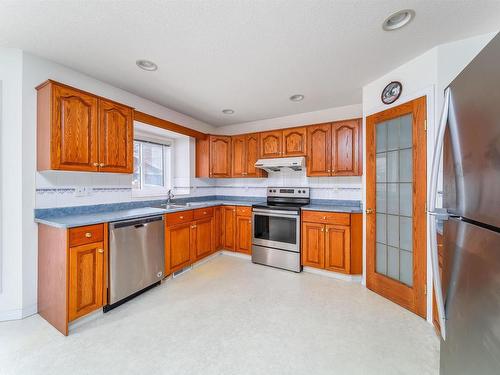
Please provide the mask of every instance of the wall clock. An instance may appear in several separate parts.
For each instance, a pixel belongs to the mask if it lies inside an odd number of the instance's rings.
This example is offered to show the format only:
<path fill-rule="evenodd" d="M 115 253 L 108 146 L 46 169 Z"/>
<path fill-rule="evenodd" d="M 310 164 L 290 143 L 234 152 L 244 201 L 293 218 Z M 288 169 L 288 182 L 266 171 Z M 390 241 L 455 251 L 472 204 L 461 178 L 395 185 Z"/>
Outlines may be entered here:
<path fill-rule="evenodd" d="M 402 85 L 400 82 L 396 81 L 392 81 L 384 88 L 381 95 L 381 99 L 384 104 L 391 104 L 395 102 L 400 96 L 402 92 Z"/>

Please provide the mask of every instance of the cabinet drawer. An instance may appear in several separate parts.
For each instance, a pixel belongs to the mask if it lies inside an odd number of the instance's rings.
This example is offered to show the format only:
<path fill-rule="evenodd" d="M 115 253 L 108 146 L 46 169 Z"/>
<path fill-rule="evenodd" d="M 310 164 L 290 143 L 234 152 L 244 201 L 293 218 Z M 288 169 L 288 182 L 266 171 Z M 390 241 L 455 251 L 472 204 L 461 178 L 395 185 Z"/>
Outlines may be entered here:
<path fill-rule="evenodd" d="M 169 226 L 189 222 L 193 220 L 193 210 L 186 210 L 188 211 L 184 211 L 166 214 L 166 225 Z"/>
<path fill-rule="evenodd" d="M 103 224 L 94 225 L 72 228 L 69 231 L 69 245 L 70 247 L 97 242 L 103 242 Z"/>
<path fill-rule="evenodd" d="M 250 217 L 251 215 L 251 207 L 249 206 L 237 206 L 236 210 L 237 216 L 245 216 Z"/>
<path fill-rule="evenodd" d="M 194 218 L 195 219 L 199 219 L 203 218 L 212 217 L 213 215 L 213 207 L 208 207 L 210 208 L 202 208 L 193 210 Z"/>
<path fill-rule="evenodd" d="M 303 221 L 319 223 L 333 224 L 342 225 L 350 225 L 350 214 L 346 213 L 339 213 L 316 211 L 302 211 L 302 219 Z"/>

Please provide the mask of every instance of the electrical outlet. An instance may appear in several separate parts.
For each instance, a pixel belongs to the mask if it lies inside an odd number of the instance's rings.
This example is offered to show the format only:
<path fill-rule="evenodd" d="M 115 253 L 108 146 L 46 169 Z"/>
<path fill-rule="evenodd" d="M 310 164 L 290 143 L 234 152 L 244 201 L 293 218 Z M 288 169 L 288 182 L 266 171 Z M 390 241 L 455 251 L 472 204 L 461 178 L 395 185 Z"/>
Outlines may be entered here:
<path fill-rule="evenodd" d="M 85 187 L 76 187 L 74 192 L 74 196 L 77 197 L 82 197 L 86 195 L 87 195 Z"/>

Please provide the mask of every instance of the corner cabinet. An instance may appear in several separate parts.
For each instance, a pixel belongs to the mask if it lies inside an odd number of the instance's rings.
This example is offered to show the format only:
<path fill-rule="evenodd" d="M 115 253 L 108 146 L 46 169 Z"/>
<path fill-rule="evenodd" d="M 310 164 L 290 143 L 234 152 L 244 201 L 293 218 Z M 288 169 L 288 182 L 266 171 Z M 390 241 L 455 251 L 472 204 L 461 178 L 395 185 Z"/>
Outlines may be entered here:
<path fill-rule="evenodd" d="M 72 87 L 49 80 L 37 87 L 37 167 L 38 171 L 53 170 L 129 173 L 133 173 L 133 109 Z"/>
<path fill-rule="evenodd" d="M 337 213 L 314 211 L 304 211 L 302 217 L 302 265 L 347 274 L 362 274 L 362 214 Z"/>
<path fill-rule="evenodd" d="M 68 323 L 98 309 L 107 304 L 108 281 L 108 247 L 107 224 L 100 224 L 68 229 L 39 224 L 38 237 L 38 313 L 64 335 L 68 335 Z"/>
<path fill-rule="evenodd" d="M 321 124 L 307 127 L 307 138 L 308 144 L 307 151 L 307 175 L 319 177 L 322 176 L 360 176 L 362 173 L 362 153 L 361 130 L 361 119 L 357 119 L 325 124 Z"/>

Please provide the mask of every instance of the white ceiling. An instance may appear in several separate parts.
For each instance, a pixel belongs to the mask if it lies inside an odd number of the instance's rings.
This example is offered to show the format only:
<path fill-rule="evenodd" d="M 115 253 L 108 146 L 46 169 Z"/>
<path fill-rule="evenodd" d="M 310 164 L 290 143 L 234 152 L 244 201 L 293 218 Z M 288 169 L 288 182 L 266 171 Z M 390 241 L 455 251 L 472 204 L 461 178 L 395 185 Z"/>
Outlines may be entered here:
<path fill-rule="evenodd" d="M 20 48 L 63 64 L 151 100 L 216 126 L 282 116 L 351 104 L 360 103 L 362 86 L 390 70 L 438 44 L 500 29 L 500 1 L 432 0 L 314 0 L 279 0 L 131 1 L 69 1 L 0 1 L 0 46 Z M 404 29 L 388 33 L 382 30 L 381 24 L 390 13 L 405 8 L 416 10 L 416 19 Z M 142 57 L 158 63 L 159 70 L 153 73 L 139 70 L 134 62 Z M 298 103 L 290 102 L 287 97 L 297 93 L 305 94 L 305 100 Z M 231 116 L 221 114 L 222 108 L 232 108 L 237 112 Z"/>

